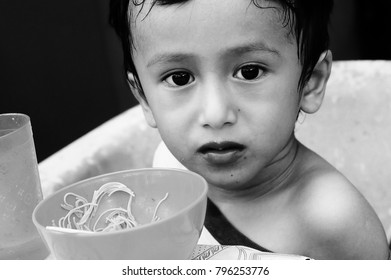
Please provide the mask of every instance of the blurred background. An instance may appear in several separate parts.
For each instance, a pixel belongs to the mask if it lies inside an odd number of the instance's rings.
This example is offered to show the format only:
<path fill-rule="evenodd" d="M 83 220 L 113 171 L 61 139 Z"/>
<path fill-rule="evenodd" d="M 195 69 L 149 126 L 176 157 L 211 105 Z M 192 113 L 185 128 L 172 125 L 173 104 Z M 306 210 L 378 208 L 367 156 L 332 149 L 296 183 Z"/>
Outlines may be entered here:
<path fill-rule="evenodd" d="M 23 112 L 31 117 L 38 161 L 42 160 L 114 116 L 137 104 L 127 87 L 122 67 L 122 51 L 119 41 L 108 23 L 108 0 L 69 0 L 65 1 L 51 0 L 0 0 L 0 113 L 13 112 Z M 375 1 L 370 5 L 362 0 L 336 0 L 331 22 L 331 48 L 335 60 L 391 60 L 391 45 L 389 37 L 391 33 L 388 28 L 388 14 L 391 9 L 391 2 L 386 0 Z"/>

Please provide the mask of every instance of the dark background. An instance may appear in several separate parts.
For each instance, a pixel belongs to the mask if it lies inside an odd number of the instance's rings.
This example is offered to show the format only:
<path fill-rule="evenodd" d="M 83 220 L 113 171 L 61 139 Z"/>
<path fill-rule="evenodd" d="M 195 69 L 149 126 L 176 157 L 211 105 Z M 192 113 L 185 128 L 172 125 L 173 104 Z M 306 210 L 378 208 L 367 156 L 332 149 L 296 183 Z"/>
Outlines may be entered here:
<path fill-rule="evenodd" d="M 38 160 L 42 160 L 112 117 L 135 105 L 136 101 L 128 90 L 122 70 L 122 51 L 118 40 L 107 22 L 108 8 L 108 0 L 0 0 L 0 113 L 13 112 L 26 113 L 31 117 Z M 388 0 L 371 2 L 360 0 L 335 0 L 335 7 L 331 24 L 331 47 L 335 60 L 378 59 L 391 59 L 391 48 L 388 16 L 391 6 Z"/>

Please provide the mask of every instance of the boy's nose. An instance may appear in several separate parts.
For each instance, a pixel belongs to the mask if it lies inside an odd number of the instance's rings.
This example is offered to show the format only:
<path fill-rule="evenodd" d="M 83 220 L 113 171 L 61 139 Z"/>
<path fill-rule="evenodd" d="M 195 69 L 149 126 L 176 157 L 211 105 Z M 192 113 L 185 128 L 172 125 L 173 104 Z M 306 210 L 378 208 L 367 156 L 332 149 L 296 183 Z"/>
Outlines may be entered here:
<path fill-rule="evenodd" d="M 233 101 L 231 93 L 225 88 L 220 85 L 213 84 L 204 88 L 202 96 L 203 100 L 201 101 L 202 107 L 200 108 L 200 112 L 199 119 L 202 126 L 216 129 L 220 129 L 224 127 L 236 123 L 237 119 L 237 113 L 236 106 Z"/>

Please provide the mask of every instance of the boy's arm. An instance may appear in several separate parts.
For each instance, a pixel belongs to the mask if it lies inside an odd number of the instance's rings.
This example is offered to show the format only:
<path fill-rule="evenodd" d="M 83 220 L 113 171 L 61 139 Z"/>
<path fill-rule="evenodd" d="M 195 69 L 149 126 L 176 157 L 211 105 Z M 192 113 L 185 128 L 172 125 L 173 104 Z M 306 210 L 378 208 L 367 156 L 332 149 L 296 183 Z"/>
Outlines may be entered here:
<path fill-rule="evenodd" d="M 303 222 L 307 226 L 306 237 L 308 241 L 308 250 L 312 251 L 310 257 L 317 259 L 389 259 L 390 253 L 384 229 L 379 219 L 373 209 L 364 198 L 347 179 L 338 173 L 331 173 L 322 176 L 311 183 L 311 186 L 307 187 L 305 193 L 307 203 L 303 203 Z"/>

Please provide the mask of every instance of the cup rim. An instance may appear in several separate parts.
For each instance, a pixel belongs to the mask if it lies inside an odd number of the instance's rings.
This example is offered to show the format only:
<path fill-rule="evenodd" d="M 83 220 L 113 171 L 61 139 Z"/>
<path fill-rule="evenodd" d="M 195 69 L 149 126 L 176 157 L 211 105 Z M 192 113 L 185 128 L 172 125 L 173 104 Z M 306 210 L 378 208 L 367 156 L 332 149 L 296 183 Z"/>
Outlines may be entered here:
<path fill-rule="evenodd" d="M 4 117 L 6 118 L 15 117 L 22 117 L 24 122 L 21 126 L 17 127 L 12 131 L 4 135 L 0 135 L 0 138 L 10 137 L 11 135 L 16 133 L 26 126 L 31 122 L 31 118 L 26 114 L 22 113 L 1 113 L 0 115 L 0 119 Z"/>

